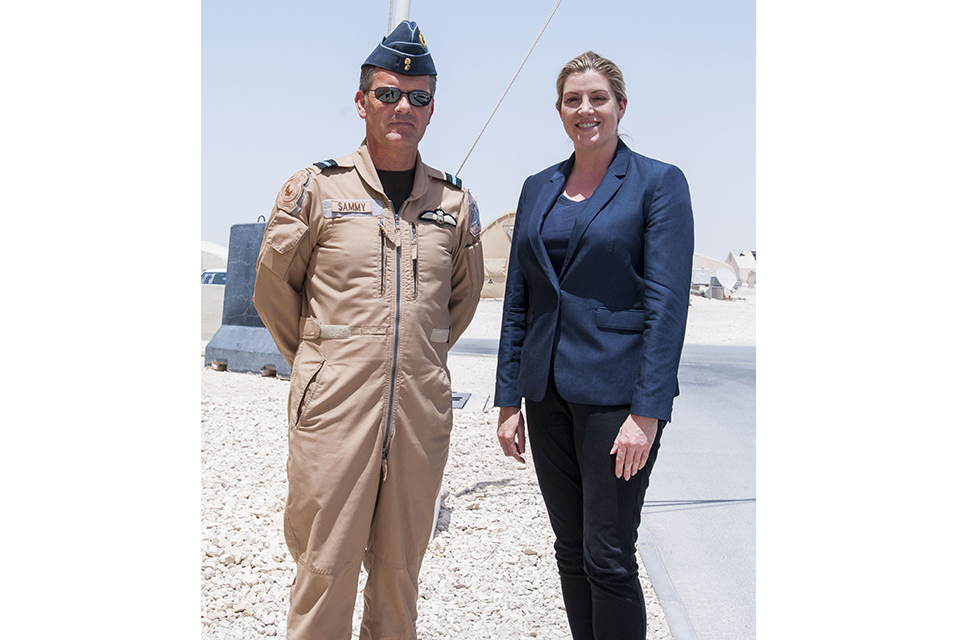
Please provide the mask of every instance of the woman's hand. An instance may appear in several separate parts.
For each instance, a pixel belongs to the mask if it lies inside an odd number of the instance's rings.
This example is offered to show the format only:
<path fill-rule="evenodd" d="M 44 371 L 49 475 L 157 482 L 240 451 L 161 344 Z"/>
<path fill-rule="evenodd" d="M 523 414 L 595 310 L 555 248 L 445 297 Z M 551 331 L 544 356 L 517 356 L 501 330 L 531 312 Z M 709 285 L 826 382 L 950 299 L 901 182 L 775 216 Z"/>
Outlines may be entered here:
<path fill-rule="evenodd" d="M 617 478 L 623 477 L 626 481 L 636 474 L 646 463 L 658 430 L 658 419 L 645 417 L 630 414 L 621 427 L 610 452 L 611 455 L 616 454 L 615 474 Z"/>
<path fill-rule="evenodd" d="M 504 455 L 512 457 L 522 463 L 526 463 L 522 455 L 525 451 L 525 441 L 524 422 L 522 414 L 518 407 L 500 407 L 497 433 Z"/>

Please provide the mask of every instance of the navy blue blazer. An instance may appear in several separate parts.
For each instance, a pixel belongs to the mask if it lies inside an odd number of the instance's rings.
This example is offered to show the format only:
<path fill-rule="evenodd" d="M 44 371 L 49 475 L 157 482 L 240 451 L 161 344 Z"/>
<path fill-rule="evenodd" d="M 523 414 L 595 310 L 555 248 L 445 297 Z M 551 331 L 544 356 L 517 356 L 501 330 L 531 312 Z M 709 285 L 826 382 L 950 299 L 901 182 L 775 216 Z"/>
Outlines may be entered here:
<path fill-rule="evenodd" d="M 632 414 L 670 421 L 674 397 L 680 393 L 677 374 L 685 331 L 694 244 L 693 217 L 688 185 L 682 172 L 676 167 L 636 154 L 621 141 L 604 177 L 577 218 L 559 277 L 550 261 L 540 234 L 543 220 L 554 205 L 574 164 L 574 156 L 526 179 L 516 212 L 504 299 L 498 361 L 495 406 L 520 407 L 521 397 L 540 402 L 545 393 L 552 360 L 557 391 L 568 402 L 609 406 L 629 406 Z"/>

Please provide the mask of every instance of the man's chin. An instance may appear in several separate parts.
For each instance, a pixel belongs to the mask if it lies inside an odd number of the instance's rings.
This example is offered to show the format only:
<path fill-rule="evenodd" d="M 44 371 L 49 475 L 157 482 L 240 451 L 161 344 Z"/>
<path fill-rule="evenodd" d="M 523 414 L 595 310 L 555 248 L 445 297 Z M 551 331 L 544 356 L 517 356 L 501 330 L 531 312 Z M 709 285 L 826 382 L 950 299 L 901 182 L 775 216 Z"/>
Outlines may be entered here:
<path fill-rule="evenodd" d="M 393 146 L 408 146 L 415 145 L 419 142 L 419 138 L 416 137 L 415 132 L 412 128 L 403 128 L 405 129 L 390 131 L 385 137 L 386 144 Z"/>
<path fill-rule="evenodd" d="M 416 129 L 411 125 L 406 125 L 398 124 L 391 127 L 387 134 L 388 137 L 393 137 L 410 138 L 414 137 Z"/>

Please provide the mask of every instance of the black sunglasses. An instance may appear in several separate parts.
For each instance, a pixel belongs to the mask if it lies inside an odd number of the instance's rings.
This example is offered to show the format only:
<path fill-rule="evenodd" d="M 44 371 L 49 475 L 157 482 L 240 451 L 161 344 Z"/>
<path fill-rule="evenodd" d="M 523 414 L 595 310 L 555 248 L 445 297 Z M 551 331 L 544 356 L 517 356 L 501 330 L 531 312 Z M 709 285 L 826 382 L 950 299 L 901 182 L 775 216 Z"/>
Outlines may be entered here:
<path fill-rule="evenodd" d="M 428 91 L 416 90 L 407 92 L 403 92 L 395 87 L 379 87 L 373 90 L 375 97 L 382 102 L 387 103 L 394 103 L 398 101 L 402 95 L 407 95 L 411 105 L 419 107 L 426 107 L 431 101 L 433 96 Z"/>

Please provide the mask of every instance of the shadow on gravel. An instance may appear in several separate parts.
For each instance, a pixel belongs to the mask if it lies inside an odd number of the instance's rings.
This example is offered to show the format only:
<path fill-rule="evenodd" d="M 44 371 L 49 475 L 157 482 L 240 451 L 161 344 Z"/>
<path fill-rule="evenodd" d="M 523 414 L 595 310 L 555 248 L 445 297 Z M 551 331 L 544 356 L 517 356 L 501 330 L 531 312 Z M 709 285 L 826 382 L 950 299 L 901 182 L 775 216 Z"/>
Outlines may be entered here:
<path fill-rule="evenodd" d="M 447 497 L 451 497 L 458 498 L 478 493 L 490 487 L 493 487 L 501 489 L 512 486 L 517 490 L 522 490 L 524 485 L 528 485 L 531 483 L 518 483 L 516 478 L 505 478 L 498 480 L 477 482 L 470 487 L 457 492 L 452 492 L 441 496 L 440 507 L 435 532 L 447 532 L 453 513 L 456 509 L 447 505 L 446 501 Z M 471 509 L 476 507 L 469 504 L 466 508 Z M 497 494 L 504 494 L 504 491 L 498 491 Z"/>
<path fill-rule="evenodd" d="M 515 484 L 516 478 L 506 478 L 498 480 L 478 482 L 471 487 L 450 495 L 458 497 L 475 493 L 490 486 L 505 486 Z"/>

